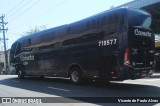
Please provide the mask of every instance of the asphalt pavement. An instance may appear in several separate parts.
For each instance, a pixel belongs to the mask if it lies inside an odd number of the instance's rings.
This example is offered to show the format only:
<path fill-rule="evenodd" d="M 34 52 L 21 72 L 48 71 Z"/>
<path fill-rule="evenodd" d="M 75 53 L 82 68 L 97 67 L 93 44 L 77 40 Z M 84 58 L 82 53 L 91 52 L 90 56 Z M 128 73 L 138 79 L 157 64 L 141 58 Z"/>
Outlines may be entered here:
<path fill-rule="evenodd" d="M 105 97 L 109 97 L 113 98 L 118 97 L 122 98 L 123 97 L 152 97 L 160 97 L 160 78 L 154 78 L 156 77 L 133 80 L 117 81 L 110 82 L 112 83 L 110 84 L 106 84 L 95 82 L 88 82 L 81 85 L 74 85 L 67 79 L 52 78 L 48 78 L 42 79 L 35 77 L 30 78 L 30 77 L 23 79 L 19 79 L 18 80 L 17 75 L 0 75 L 0 97 L 52 97 L 57 97 L 52 100 L 56 103 L 36 104 L 21 104 L 17 103 L 13 104 L 0 104 L 0 106 L 22 106 L 20 105 L 27 106 L 78 106 L 76 105 L 83 106 L 98 106 L 102 105 L 113 106 L 136 106 L 134 105 L 141 106 L 159 106 L 160 104 L 160 103 L 135 103 L 137 104 L 129 103 L 110 103 L 94 102 L 90 102 L 89 98 L 94 97 L 97 99 L 105 99 Z M 75 103 L 66 103 L 66 101 L 72 101 Z M 153 76 L 159 76 L 159 74 L 153 74 Z"/>

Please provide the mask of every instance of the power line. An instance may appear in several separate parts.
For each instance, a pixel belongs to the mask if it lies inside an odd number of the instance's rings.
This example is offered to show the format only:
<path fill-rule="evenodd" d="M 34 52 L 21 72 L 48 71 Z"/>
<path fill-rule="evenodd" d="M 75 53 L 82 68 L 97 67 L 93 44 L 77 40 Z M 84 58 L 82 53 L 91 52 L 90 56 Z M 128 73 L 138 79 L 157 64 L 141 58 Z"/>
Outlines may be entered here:
<path fill-rule="evenodd" d="M 32 5 L 26 9 L 18 15 L 16 17 L 12 18 L 13 19 L 9 21 L 12 22 L 12 20 L 14 20 L 18 19 L 18 17 L 22 15 L 28 11 L 37 4 L 38 4 L 40 0 L 37 1 Z"/>
<path fill-rule="evenodd" d="M 37 17 L 42 16 L 43 13 L 43 17 L 45 13 L 46 14 L 50 11 L 57 8 L 62 5 L 65 4 L 65 3 L 70 1 L 71 0 L 66 0 L 68 1 L 64 0 L 55 6 L 51 8 L 50 8 L 42 13 L 41 13 L 36 16 L 35 16 L 21 24 L 17 25 L 16 28 L 24 24 L 25 23 L 26 23 L 36 18 Z"/>
<path fill-rule="evenodd" d="M 15 9 L 21 4 L 25 1 L 23 0 L 20 2 L 14 7 L 5 14 L 8 14 Z"/>
<path fill-rule="evenodd" d="M 12 35 L 22 35 L 20 33 L 10 32 L 8 30 L 7 34 Z"/>
<path fill-rule="evenodd" d="M 61 2 L 55 6 L 49 9 L 43 13 L 42 12 L 39 16 L 42 14 L 45 14 L 54 9 L 55 9 L 69 1 L 71 0 L 65 0 Z"/>
<path fill-rule="evenodd" d="M 19 10 L 21 10 L 29 4 L 32 0 L 29 1 L 19 8 L 12 14 L 7 17 L 12 17 L 17 13 L 18 13 Z"/>

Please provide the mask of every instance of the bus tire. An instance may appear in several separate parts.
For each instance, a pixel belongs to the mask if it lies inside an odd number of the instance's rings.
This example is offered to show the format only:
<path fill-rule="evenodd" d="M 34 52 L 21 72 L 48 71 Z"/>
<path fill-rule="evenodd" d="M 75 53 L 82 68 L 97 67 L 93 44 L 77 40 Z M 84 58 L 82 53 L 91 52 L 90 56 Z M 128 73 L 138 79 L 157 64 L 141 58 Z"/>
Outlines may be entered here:
<path fill-rule="evenodd" d="M 73 84 L 80 84 L 82 81 L 82 76 L 80 70 L 81 72 L 80 68 L 76 67 L 74 67 L 70 69 L 70 79 Z"/>
<path fill-rule="evenodd" d="M 21 68 L 17 68 L 17 74 L 19 79 L 23 79 L 25 75 L 24 76 L 23 72 Z"/>

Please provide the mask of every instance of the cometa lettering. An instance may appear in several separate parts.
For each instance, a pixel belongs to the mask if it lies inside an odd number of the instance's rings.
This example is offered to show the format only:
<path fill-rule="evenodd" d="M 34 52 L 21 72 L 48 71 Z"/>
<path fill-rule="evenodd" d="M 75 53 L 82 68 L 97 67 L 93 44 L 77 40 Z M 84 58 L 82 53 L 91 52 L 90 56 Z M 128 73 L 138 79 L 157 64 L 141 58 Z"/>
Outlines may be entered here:
<path fill-rule="evenodd" d="M 136 36 L 137 35 L 142 36 L 151 37 L 151 33 L 149 32 L 147 32 L 141 31 L 137 29 L 136 28 L 134 32 Z"/>
<path fill-rule="evenodd" d="M 21 57 L 20 55 L 20 60 L 23 61 L 34 60 L 34 56 L 32 55 L 26 56 L 26 57 L 22 55 Z"/>

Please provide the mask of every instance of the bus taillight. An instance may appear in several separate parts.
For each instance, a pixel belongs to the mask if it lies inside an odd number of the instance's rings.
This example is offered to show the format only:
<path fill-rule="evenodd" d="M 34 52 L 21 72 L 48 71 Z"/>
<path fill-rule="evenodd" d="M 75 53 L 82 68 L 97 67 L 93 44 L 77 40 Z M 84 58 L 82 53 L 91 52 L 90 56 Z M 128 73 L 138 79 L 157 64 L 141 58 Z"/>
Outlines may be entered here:
<path fill-rule="evenodd" d="M 125 49 L 124 57 L 124 61 L 123 65 L 130 67 L 131 67 L 130 60 L 130 49 L 128 48 Z"/>

